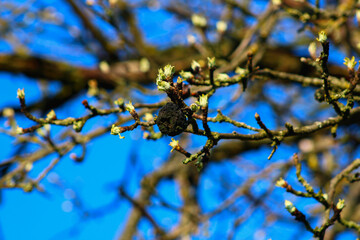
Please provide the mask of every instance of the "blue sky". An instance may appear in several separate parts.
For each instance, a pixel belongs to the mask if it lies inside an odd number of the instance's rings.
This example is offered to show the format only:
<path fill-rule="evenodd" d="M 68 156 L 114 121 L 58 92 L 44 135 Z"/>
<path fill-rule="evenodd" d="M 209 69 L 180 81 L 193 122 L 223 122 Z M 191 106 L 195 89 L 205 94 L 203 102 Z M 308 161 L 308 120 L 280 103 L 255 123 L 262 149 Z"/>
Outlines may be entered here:
<path fill-rule="evenodd" d="M 27 194 L 19 190 L 2 190 L 2 201 L 0 205 L 0 240 L 35 239 L 114 239 L 120 233 L 129 212 L 130 203 L 120 199 L 116 190 L 121 184 L 132 197 L 137 193 L 141 176 L 160 166 L 169 157 L 170 136 L 155 142 L 142 140 L 142 131 L 138 129 L 124 134 L 124 141 L 110 134 L 97 138 L 89 144 L 85 161 L 79 164 L 70 159 L 68 155 L 64 157 L 51 173 L 42 182 L 47 193 L 32 192 Z M 247 162 L 259 166 L 267 166 L 272 163 L 266 160 L 271 150 L 266 146 L 258 150 L 244 154 L 241 158 L 245 163 L 240 164 L 230 161 L 211 165 L 202 174 L 200 181 L 199 198 L 205 212 L 215 208 L 224 197 L 223 191 L 217 183 L 223 179 L 230 180 L 233 184 L 243 181 L 248 175 L 243 168 Z M 56 27 L 49 27 L 51 30 L 41 33 L 30 45 L 31 52 L 82 66 L 94 67 L 98 61 L 83 49 L 68 44 L 65 48 L 56 44 L 60 39 L 69 39 L 68 32 Z M 168 44 L 169 36 L 181 43 L 186 43 L 178 36 L 191 31 L 186 23 L 180 24 L 169 14 L 163 11 L 153 11 L 141 8 L 138 13 L 139 23 L 147 40 L 155 44 Z M 292 239 L 299 231 L 293 228 L 295 221 L 281 222 L 267 226 L 265 232 L 256 232 L 254 227 L 263 222 L 267 213 L 255 211 L 251 219 L 236 230 L 235 239 Z M 1 109 L 8 106 L 17 106 L 16 90 L 24 87 L 27 102 L 36 101 L 41 93 L 39 85 L 34 81 L 23 76 L 0 73 L 2 83 L 0 105 Z M 269 106 L 264 103 L 260 109 L 258 104 L 249 107 L 240 118 L 247 123 L 256 127 L 256 122 L 253 116 L 257 112 L 262 116 L 268 116 L 263 119 L 270 128 L 276 124 L 271 120 L 274 115 Z M 224 212 L 211 221 L 210 235 L 217 239 L 225 234 L 232 226 L 232 221 L 238 217 Z M 69 116 L 83 116 L 86 112 L 80 102 L 84 99 L 96 102 L 84 94 L 73 100 L 66 106 L 56 109 L 57 115 L 62 118 Z M 172 181 L 163 181 L 158 188 L 159 196 L 174 206 L 182 206 L 177 187 Z M 154 205 L 149 210 L 163 227 L 168 229 L 177 222 L 179 216 L 172 211 Z M 15 142 L 13 138 L 0 134 L 0 142 L 1 146 L 0 159 L 8 159 L 15 151 Z M 81 29 L 81 24 L 70 12 L 69 8 L 61 1 L 50 1 L 46 3 L 67 13 L 64 21 Z M 220 90 L 210 103 L 212 108 L 222 106 L 230 97 L 235 87 Z M 296 146 L 281 145 L 275 156 L 275 161 L 285 161 L 297 150 Z M 269 86 L 268 91 L 279 101 L 288 101 L 285 97 L 286 89 Z M 111 122 L 111 117 L 93 119 L 82 131 L 87 132 L 97 126 Z M 31 174 L 35 177 L 55 156 L 50 156 L 35 164 Z M 143 220 L 139 228 L 146 239 L 152 239 L 149 223 Z M 193 150 L 204 144 L 205 139 L 196 136 L 193 140 Z M 16 117 L 21 126 L 30 126 L 31 122 L 20 115 Z M 247 203 L 244 199 L 240 199 L 236 206 L 245 214 Z M 269 183 L 265 181 L 256 188 L 255 194 L 260 195 Z M 11 52 L 11 48 L 0 40 L 0 53 Z M 273 202 L 280 213 L 284 213 L 283 202 Z M 284 198 L 284 191 L 276 188 L 273 195 Z M 54 81 L 49 87 L 55 92 L 60 85 Z M 214 130 L 231 130 L 225 126 L 214 125 Z M 310 239 L 311 233 L 302 231 L 302 239 Z M 52 134 L 58 133 L 64 128 L 52 127 Z M 276 39 L 280 42 L 289 40 L 280 36 Z M 297 199 L 289 195 L 285 195 L 296 203 Z M 35 31 L 32 24 L 26 31 Z M 81 149 L 74 149 L 74 153 L 81 154 Z M 345 235 L 340 239 L 348 239 L 351 235 Z M 306 116 L 303 112 L 296 112 L 300 116 Z M 0 126 L 4 126 L 5 121 L 1 119 Z M 254 9 L 261 9 L 263 2 Z M 154 204 L 160 200 L 153 198 Z M 29 150 L 36 149 L 34 145 Z M 186 167 L 179 163 L 179 167 Z M 34 4 L 35 8 L 41 6 Z M 309 96 L 314 93 L 309 91 Z"/>

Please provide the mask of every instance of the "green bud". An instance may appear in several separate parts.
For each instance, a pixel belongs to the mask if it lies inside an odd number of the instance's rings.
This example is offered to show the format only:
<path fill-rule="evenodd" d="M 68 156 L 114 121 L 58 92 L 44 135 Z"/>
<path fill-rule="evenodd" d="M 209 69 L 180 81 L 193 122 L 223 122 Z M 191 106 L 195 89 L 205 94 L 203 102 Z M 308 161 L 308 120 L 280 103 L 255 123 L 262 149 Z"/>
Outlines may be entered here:
<path fill-rule="evenodd" d="M 343 199 L 339 199 L 337 204 L 336 207 L 339 211 L 340 210 L 344 208 L 345 206 L 345 200 Z"/>
<path fill-rule="evenodd" d="M 149 122 L 154 120 L 154 118 L 152 114 L 150 113 L 145 113 L 144 117 L 143 118 L 144 121 Z"/>
<path fill-rule="evenodd" d="M 317 41 L 322 42 L 320 43 L 325 43 L 327 40 L 327 36 L 325 31 L 320 31 L 319 34 L 319 38 L 318 36 Z"/>
<path fill-rule="evenodd" d="M 114 104 L 120 107 L 122 107 L 124 104 L 124 99 L 122 98 L 118 98 L 118 99 L 114 101 Z"/>
<path fill-rule="evenodd" d="M 227 30 L 228 26 L 228 24 L 224 21 L 218 21 L 216 24 L 216 28 L 219 33 L 223 33 Z"/>
<path fill-rule="evenodd" d="M 15 113 L 14 109 L 12 108 L 4 108 L 3 111 L 3 117 L 12 118 L 14 117 Z"/>
<path fill-rule="evenodd" d="M 171 86 L 169 82 L 163 81 L 159 81 L 158 83 L 157 81 L 157 86 L 159 91 L 163 91 L 165 92 L 170 89 Z"/>
<path fill-rule="evenodd" d="M 99 67 L 101 72 L 106 74 L 110 72 L 110 68 L 109 64 L 105 61 L 101 61 L 99 64 Z"/>
<path fill-rule="evenodd" d="M 48 120 L 52 120 L 57 118 L 54 110 L 51 110 L 47 115 L 46 119 Z"/>
<path fill-rule="evenodd" d="M 200 70 L 201 68 L 200 64 L 196 61 L 194 59 L 191 64 L 191 67 L 194 72 L 196 72 Z"/>
<path fill-rule="evenodd" d="M 283 187 L 282 188 L 287 184 L 285 180 L 282 178 L 279 179 L 279 181 L 278 179 L 275 185 L 275 186 L 279 187 Z"/>
<path fill-rule="evenodd" d="M 197 14 L 193 14 L 191 17 L 192 22 L 194 26 L 199 27 L 206 27 L 207 23 L 207 21 L 205 17 L 201 15 Z"/>
<path fill-rule="evenodd" d="M 121 134 L 122 132 L 120 127 L 117 127 L 114 123 L 111 128 L 111 130 L 110 134 L 113 135 L 118 135 L 120 139 L 124 139 L 126 137 L 121 136 Z"/>
<path fill-rule="evenodd" d="M 209 57 L 207 58 L 208 62 L 208 65 L 209 69 L 214 69 L 216 66 L 216 61 L 215 57 L 211 58 Z"/>
<path fill-rule="evenodd" d="M 287 200 L 286 199 L 284 203 L 285 207 L 289 213 L 293 213 L 297 210 L 296 209 L 292 202 L 291 202 Z"/>
<path fill-rule="evenodd" d="M 208 104 L 208 95 L 204 94 L 200 96 L 199 101 L 199 105 L 202 107 L 206 107 Z"/>
<path fill-rule="evenodd" d="M 169 145 L 172 147 L 171 151 L 169 152 L 173 152 L 174 148 L 176 150 L 180 149 L 179 141 L 174 139 L 175 138 L 171 138 L 172 141 L 171 141 Z"/>
<path fill-rule="evenodd" d="M 196 112 L 200 109 L 199 105 L 195 103 L 192 103 L 190 106 L 191 111 Z"/>
<path fill-rule="evenodd" d="M 17 98 L 20 98 L 18 99 L 22 98 L 22 100 L 25 96 L 24 89 L 18 89 L 17 92 Z"/>
<path fill-rule="evenodd" d="M 31 192 L 32 191 L 34 186 L 33 185 L 31 182 L 27 182 L 29 183 L 25 183 L 22 188 L 23 188 L 24 192 Z"/>
<path fill-rule="evenodd" d="M 17 135 L 21 135 L 24 134 L 23 130 L 24 129 L 18 126 L 16 128 L 16 133 Z"/>
<path fill-rule="evenodd" d="M 194 77 L 192 73 L 190 72 L 181 71 L 180 74 L 181 77 L 186 80 L 191 79 Z"/>
<path fill-rule="evenodd" d="M 135 111 L 135 110 L 134 106 L 133 106 L 131 101 L 128 102 L 130 103 L 125 104 L 125 109 L 130 112 Z"/>
<path fill-rule="evenodd" d="M 73 124 L 73 128 L 76 132 L 80 132 L 84 124 L 85 123 L 81 120 L 77 121 L 76 120 Z"/>
<path fill-rule="evenodd" d="M 175 66 L 172 66 L 169 64 L 164 67 L 164 72 L 163 70 L 165 78 L 168 79 L 172 77 L 175 72 L 174 67 Z"/>
<path fill-rule="evenodd" d="M 354 56 L 351 58 L 351 61 L 349 58 L 345 57 L 344 60 L 344 65 L 346 65 L 348 69 L 354 69 L 354 67 L 355 67 L 357 63 Z"/>
<path fill-rule="evenodd" d="M 318 55 L 316 53 L 317 49 L 316 42 L 314 41 L 310 43 L 308 47 L 308 51 L 310 55 L 313 59 L 316 59 L 316 55 Z"/>
<path fill-rule="evenodd" d="M 322 194 L 322 196 L 327 202 L 328 198 L 328 194 L 324 193 L 326 194 Z"/>
<path fill-rule="evenodd" d="M 225 73 L 221 73 L 217 75 L 216 78 L 217 81 L 221 81 L 220 82 L 229 80 L 230 77 L 226 74 Z"/>
<path fill-rule="evenodd" d="M 273 5 L 278 6 L 280 6 L 282 2 L 281 0 L 272 0 Z"/>
<path fill-rule="evenodd" d="M 235 69 L 235 73 L 241 76 L 242 77 L 246 75 L 247 73 L 248 75 L 248 70 L 243 68 L 238 67 Z"/>
<path fill-rule="evenodd" d="M 165 77 L 163 69 L 160 68 L 158 71 L 158 76 L 157 74 L 156 82 L 165 80 L 166 77 Z"/>
<path fill-rule="evenodd" d="M 149 71 L 150 69 L 150 63 L 148 59 L 146 58 L 141 58 L 139 64 L 139 68 L 141 72 L 145 72 L 144 73 Z"/>

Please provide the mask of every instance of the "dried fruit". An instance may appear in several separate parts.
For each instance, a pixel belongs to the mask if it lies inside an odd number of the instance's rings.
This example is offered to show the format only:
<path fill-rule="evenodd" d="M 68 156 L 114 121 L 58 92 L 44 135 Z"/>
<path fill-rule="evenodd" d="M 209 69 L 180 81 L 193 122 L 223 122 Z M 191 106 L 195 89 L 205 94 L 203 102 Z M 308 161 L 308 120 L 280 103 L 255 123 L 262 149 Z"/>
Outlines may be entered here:
<path fill-rule="evenodd" d="M 174 103 L 172 102 L 168 102 L 167 104 L 160 109 L 158 116 L 156 120 L 156 124 L 158 125 L 159 129 L 163 134 L 171 136 L 175 136 L 181 133 L 186 129 L 189 124 L 188 120 L 186 116 L 182 110 Z"/>

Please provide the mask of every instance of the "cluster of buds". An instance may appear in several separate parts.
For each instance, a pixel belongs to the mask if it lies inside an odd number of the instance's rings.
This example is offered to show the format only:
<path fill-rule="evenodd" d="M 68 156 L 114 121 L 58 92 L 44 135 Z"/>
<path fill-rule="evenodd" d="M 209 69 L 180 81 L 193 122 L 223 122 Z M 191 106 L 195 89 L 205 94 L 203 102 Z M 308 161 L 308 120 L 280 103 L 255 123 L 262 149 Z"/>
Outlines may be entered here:
<path fill-rule="evenodd" d="M 169 82 L 163 81 L 159 80 L 161 81 L 157 81 L 156 83 L 159 91 L 163 91 L 165 92 L 169 90 L 171 86 Z"/>
<path fill-rule="evenodd" d="M 159 91 L 165 91 L 165 92 L 169 90 L 171 86 L 170 82 L 171 82 L 173 74 L 175 73 L 174 66 L 168 65 L 166 65 L 162 70 L 160 67 L 156 80 L 156 84 L 158 88 Z"/>

